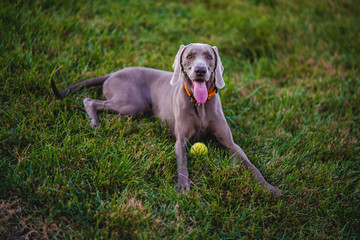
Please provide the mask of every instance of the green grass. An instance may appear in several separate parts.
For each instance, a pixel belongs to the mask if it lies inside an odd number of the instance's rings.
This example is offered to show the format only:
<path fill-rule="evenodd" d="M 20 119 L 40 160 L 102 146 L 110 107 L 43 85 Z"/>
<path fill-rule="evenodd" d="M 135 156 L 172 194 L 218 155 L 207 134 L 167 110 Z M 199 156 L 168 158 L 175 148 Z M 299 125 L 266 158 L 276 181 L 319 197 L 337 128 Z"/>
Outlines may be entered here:
<path fill-rule="evenodd" d="M 19 1 L 0 1 L 0 99 L 0 239 L 30 239 L 115 239 L 119 238 L 152 239 L 262 239 L 360 239 L 360 195 L 359 190 L 360 142 L 360 56 L 360 2 L 355 0 L 293 1 L 276 0 L 232 1 L 228 0 L 196 1 Z M 128 66 L 143 66 L 170 70 L 179 45 L 192 42 L 201 42 L 218 46 L 225 70 L 224 75 L 226 86 L 220 93 L 225 114 L 236 141 L 269 182 L 281 188 L 286 193 L 280 197 L 274 197 L 259 187 L 253 177 L 230 160 L 230 155 L 212 139 L 204 140 L 209 148 L 209 157 L 189 159 L 190 178 L 195 184 L 188 195 L 176 194 L 176 163 L 174 151 L 174 139 L 158 119 L 148 114 L 137 117 L 120 116 L 106 112 L 100 115 L 101 129 L 92 130 L 81 102 L 86 97 L 101 98 L 101 88 L 78 91 L 61 101 L 56 100 L 50 88 L 50 79 L 52 74 L 60 89 L 85 79 L 106 74 Z"/>

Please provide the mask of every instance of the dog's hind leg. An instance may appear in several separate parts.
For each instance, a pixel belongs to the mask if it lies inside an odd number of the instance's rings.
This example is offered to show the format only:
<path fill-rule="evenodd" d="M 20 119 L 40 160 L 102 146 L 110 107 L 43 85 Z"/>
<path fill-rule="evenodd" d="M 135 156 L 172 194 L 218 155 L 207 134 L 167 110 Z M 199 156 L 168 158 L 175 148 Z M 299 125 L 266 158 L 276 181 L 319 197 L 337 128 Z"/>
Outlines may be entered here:
<path fill-rule="evenodd" d="M 146 111 L 149 107 L 143 104 L 122 104 L 122 102 L 118 100 L 117 101 L 113 99 L 107 100 L 96 100 L 88 98 L 87 98 L 83 101 L 85 108 L 85 109 L 90 118 L 90 123 L 93 128 L 98 128 L 100 125 L 99 120 L 97 114 L 98 111 L 110 110 L 121 114 L 132 115 L 133 115 Z"/>

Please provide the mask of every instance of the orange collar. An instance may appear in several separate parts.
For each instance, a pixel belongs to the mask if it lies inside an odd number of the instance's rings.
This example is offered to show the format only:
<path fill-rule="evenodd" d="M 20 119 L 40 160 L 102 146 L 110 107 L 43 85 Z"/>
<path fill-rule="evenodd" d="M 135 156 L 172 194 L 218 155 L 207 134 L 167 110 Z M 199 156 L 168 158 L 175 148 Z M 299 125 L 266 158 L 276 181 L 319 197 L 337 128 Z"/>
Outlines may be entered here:
<path fill-rule="evenodd" d="M 217 89 L 214 83 L 215 82 L 213 82 L 209 90 L 208 91 L 208 100 L 212 99 L 210 98 L 212 97 L 217 93 Z M 185 90 L 190 98 L 190 99 L 192 103 L 196 103 L 196 99 L 194 97 L 192 93 L 191 94 L 187 87 L 185 81 L 184 82 L 184 86 Z"/>

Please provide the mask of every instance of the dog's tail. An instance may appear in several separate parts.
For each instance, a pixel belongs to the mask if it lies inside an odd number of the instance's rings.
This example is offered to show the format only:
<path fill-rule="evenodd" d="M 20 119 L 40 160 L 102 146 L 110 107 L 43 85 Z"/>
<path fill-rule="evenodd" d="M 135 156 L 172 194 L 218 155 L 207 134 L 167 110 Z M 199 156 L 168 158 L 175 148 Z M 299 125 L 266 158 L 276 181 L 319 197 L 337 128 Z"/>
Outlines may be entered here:
<path fill-rule="evenodd" d="M 92 78 L 81 82 L 71 86 L 59 92 L 54 81 L 52 77 L 51 78 L 51 86 L 56 97 L 60 99 L 61 99 L 71 92 L 78 88 L 87 88 L 93 86 L 97 86 L 103 84 L 105 80 L 109 78 L 111 74 L 106 75 L 101 77 Z"/>

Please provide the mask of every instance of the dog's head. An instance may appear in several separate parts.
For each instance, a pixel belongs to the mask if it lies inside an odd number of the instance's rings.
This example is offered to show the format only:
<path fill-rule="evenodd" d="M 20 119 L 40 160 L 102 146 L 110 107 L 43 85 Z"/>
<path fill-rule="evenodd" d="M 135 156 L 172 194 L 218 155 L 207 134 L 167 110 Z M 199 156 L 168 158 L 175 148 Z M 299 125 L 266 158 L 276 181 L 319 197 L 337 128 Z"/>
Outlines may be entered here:
<path fill-rule="evenodd" d="M 213 79 L 215 82 L 215 86 L 219 89 L 223 88 L 225 84 L 222 76 L 223 68 L 217 48 L 211 45 L 195 43 L 197 44 L 181 45 L 179 50 L 175 58 L 174 65 L 173 63 L 174 72 L 170 82 L 173 85 L 179 84 L 183 81 L 188 81 L 191 87 L 195 97 L 198 103 L 205 103 L 207 96 L 207 91 L 210 87 Z"/>

